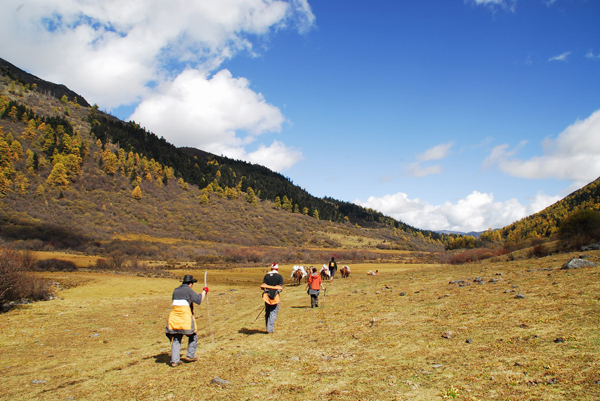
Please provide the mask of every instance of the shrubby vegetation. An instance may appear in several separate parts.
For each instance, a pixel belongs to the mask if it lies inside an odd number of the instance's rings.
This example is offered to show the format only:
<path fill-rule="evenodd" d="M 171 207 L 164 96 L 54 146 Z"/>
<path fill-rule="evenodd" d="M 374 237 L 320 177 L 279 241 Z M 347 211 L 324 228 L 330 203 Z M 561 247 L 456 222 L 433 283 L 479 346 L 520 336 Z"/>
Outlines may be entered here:
<path fill-rule="evenodd" d="M 27 301 L 36 301 L 48 299 L 51 295 L 51 290 L 50 283 L 46 280 L 35 277 L 28 272 L 35 269 L 35 261 L 30 253 L 13 250 L 8 248 L 0 247 L 0 306 L 4 309 L 9 308 L 11 303 Z"/>

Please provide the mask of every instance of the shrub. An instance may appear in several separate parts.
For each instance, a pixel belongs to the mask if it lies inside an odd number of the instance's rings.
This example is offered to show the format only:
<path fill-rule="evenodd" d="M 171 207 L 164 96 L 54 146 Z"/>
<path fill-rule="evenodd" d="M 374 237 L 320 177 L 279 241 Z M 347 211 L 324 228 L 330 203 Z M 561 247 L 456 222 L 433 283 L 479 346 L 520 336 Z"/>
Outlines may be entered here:
<path fill-rule="evenodd" d="M 455 255 L 450 258 L 449 263 L 454 264 L 458 264 L 474 262 L 498 256 L 507 252 L 501 248 L 497 248 L 495 249 L 472 249 Z"/>
<path fill-rule="evenodd" d="M 35 301 L 47 299 L 51 296 L 50 282 L 32 276 L 26 272 L 34 267 L 34 261 L 30 254 L 25 253 L 10 249 L 0 248 L 0 304 L 5 308 L 7 304 L 27 299 Z"/>
<path fill-rule="evenodd" d="M 36 266 L 36 270 L 41 271 L 76 271 L 77 268 L 74 262 L 57 259 L 49 259 L 45 260 L 41 260 L 37 262 Z"/>
<path fill-rule="evenodd" d="M 535 245 L 532 249 L 529 254 L 530 257 L 536 257 L 536 258 L 548 256 L 550 253 L 549 249 L 545 246 L 541 244 L 539 245 Z"/>
<path fill-rule="evenodd" d="M 575 212 L 568 217 L 561 223 L 559 231 L 559 237 L 563 246 L 569 249 L 574 249 L 591 243 L 600 238 L 600 212 L 587 209 Z"/>

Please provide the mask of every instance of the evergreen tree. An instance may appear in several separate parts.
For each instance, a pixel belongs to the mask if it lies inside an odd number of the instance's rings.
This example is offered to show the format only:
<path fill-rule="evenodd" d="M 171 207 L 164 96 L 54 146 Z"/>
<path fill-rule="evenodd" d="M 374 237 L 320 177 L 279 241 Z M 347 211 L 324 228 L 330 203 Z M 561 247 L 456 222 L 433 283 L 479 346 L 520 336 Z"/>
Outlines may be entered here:
<path fill-rule="evenodd" d="M 140 186 L 138 185 L 132 190 L 131 195 L 132 198 L 137 200 L 141 200 L 142 198 L 142 192 Z"/>
<path fill-rule="evenodd" d="M 52 170 L 46 181 L 50 186 L 59 187 L 68 187 L 70 183 L 67 174 L 67 170 L 62 163 L 59 162 L 54 165 Z"/>

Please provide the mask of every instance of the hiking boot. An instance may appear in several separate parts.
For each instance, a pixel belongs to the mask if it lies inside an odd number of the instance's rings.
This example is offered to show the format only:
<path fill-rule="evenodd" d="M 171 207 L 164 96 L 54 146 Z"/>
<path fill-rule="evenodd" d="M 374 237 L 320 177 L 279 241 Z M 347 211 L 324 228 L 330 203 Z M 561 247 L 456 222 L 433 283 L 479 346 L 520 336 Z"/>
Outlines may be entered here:
<path fill-rule="evenodd" d="M 181 359 L 185 362 L 193 362 L 198 361 L 198 358 L 196 357 L 191 358 L 187 357 L 182 357 Z"/>
<path fill-rule="evenodd" d="M 170 366 L 172 367 L 176 367 L 182 363 L 180 362 L 170 362 Z"/>

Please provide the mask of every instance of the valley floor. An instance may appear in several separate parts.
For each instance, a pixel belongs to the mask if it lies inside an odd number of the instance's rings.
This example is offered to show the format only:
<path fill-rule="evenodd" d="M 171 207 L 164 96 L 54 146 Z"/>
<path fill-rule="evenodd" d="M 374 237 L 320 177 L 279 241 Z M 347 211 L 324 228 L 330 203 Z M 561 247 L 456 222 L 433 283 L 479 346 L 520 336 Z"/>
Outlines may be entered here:
<path fill-rule="evenodd" d="M 319 308 L 311 309 L 304 283 L 294 287 L 290 278 L 291 266 L 279 267 L 286 281 L 274 335 L 265 335 L 261 301 L 259 287 L 266 269 L 208 270 L 209 299 L 196 310 L 200 338 L 197 355 L 201 360 L 172 368 L 168 366 L 170 345 L 163 333 L 173 289 L 180 284 L 178 280 L 92 273 L 63 273 L 43 274 L 74 287 L 60 291 L 56 300 L 27 305 L 0 315 L 0 372 L 3 384 L 0 399 L 13 400 L 169 400 L 258 400 L 444 400 L 596 400 L 600 398 L 600 332 L 600 267 L 563 270 L 559 268 L 574 255 L 553 255 L 546 258 L 455 266 L 445 265 L 352 265 L 351 277 L 324 283 L 328 291 Z M 201 280 L 195 289 L 200 291 L 204 271 L 178 271 L 177 276 L 192 274 Z M 590 260 L 600 263 L 600 252 L 590 252 Z M 368 270 L 380 270 L 380 276 L 368 276 Z M 223 384 L 211 383 L 217 377 Z"/>

